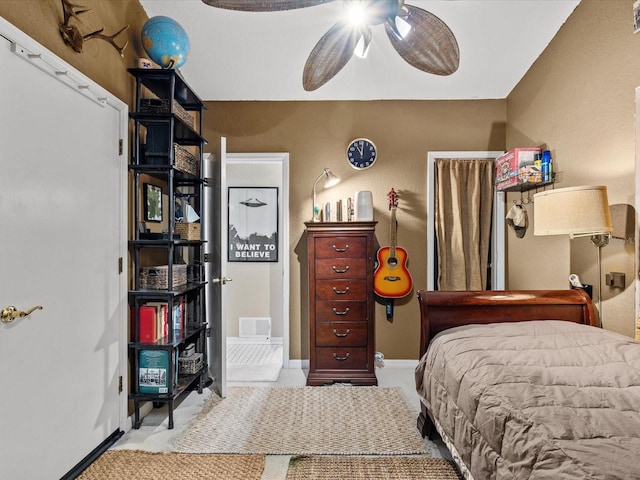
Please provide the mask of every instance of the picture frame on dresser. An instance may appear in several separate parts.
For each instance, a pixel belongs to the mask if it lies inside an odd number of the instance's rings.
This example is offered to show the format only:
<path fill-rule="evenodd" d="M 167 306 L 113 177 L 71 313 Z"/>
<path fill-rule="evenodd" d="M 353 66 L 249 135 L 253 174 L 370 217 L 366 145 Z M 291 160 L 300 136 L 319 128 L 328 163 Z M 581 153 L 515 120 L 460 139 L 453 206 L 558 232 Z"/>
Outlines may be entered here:
<path fill-rule="evenodd" d="M 144 215 L 145 221 L 154 222 L 162 222 L 163 218 L 162 199 L 162 187 L 148 183 L 143 184 L 144 200 Z"/>

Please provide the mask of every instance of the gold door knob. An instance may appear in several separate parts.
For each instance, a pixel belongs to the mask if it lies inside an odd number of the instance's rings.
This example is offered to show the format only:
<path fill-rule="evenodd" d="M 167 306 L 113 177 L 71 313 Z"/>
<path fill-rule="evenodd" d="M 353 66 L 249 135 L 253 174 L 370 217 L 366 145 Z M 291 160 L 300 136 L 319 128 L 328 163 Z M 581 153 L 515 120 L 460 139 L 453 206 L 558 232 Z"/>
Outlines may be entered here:
<path fill-rule="evenodd" d="M 43 306 L 36 306 L 32 308 L 27 311 L 22 311 L 18 310 L 15 306 L 9 306 L 4 308 L 0 314 L 0 320 L 4 323 L 11 323 L 16 319 L 26 317 L 34 311 L 43 309 Z"/>

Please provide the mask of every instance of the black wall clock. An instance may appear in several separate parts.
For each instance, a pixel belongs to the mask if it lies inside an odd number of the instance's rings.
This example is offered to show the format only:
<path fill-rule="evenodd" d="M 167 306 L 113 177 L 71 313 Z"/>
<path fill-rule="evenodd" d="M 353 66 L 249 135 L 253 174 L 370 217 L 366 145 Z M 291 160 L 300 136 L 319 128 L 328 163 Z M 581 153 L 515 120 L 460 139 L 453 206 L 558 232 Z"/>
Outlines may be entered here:
<path fill-rule="evenodd" d="M 347 150 L 347 159 L 349 163 L 354 169 L 361 170 L 369 168 L 375 163 L 377 156 L 377 151 L 373 142 L 365 138 L 357 138 L 349 143 Z"/>

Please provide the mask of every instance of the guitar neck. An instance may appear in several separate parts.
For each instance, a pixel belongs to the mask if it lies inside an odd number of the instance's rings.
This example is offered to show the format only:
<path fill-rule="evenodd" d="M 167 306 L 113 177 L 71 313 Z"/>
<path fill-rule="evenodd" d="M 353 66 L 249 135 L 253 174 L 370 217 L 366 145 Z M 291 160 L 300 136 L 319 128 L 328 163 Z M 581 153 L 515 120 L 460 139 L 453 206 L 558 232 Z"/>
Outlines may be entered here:
<path fill-rule="evenodd" d="M 396 207 L 391 207 L 391 214 L 390 237 L 390 257 L 395 259 L 396 251 L 397 224 L 396 217 Z"/>

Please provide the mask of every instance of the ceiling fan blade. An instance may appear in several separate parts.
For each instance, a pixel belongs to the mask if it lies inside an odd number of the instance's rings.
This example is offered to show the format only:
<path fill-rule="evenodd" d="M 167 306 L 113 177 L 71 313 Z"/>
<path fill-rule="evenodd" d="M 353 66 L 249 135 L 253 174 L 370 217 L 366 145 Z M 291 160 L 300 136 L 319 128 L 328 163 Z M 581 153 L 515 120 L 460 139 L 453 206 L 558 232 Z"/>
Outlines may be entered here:
<path fill-rule="evenodd" d="M 201 0 L 206 4 L 218 8 L 233 10 L 253 12 L 259 12 L 280 11 L 303 8 L 332 2 L 334 0 L 245 0 Z"/>
<path fill-rule="evenodd" d="M 358 40 L 362 34 L 359 29 L 355 29 L 344 22 L 340 21 L 332 26 L 323 36 L 315 46 L 306 61 L 303 73 L 303 86 L 306 91 L 313 91 L 323 85 L 337 74 L 348 62 L 353 55 Z"/>
<path fill-rule="evenodd" d="M 392 44 L 395 49 L 405 61 L 420 70 L 428 73 L 445 76 L 453 73 L 459 68 L 459 48 L 454 34 L 444 22 L 434 15 L 420 8 L 404 4 L 409 14 L 403 19 L 411 26 L 411 31 L 404 39 L 400 39 L 389 24 L 385 22 L 385 29 Z"/>

